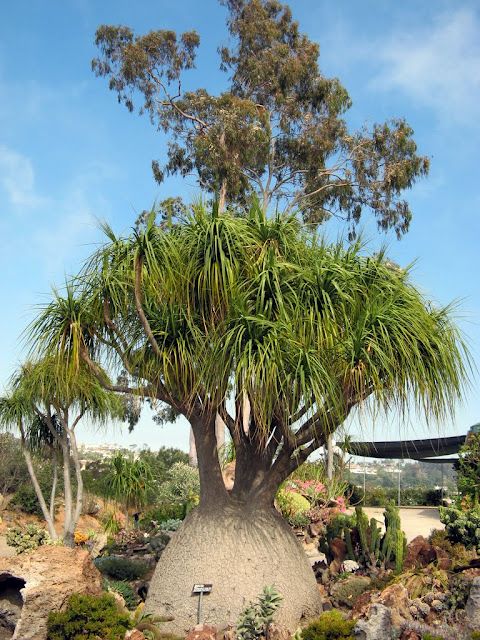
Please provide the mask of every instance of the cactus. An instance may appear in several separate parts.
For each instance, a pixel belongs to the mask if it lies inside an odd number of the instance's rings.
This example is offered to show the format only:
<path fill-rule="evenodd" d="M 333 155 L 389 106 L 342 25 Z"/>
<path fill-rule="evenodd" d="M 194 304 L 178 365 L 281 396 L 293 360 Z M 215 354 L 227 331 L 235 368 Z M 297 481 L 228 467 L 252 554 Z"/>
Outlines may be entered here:
<path fill-rule="evenodd" d="M 406 539 L 401 527 L 398 508 L 392 503 L 387 506 L 384 513 L 385 523 L 385 532 L 383 536 L 377 521 L 373 518 L 369 521 L 365 513 L 361 507 L 356 507 L 354 517 L 338 516 L 327 527 L 326 537 L 321 548 L 326 554 L 329 559 L 329 545 L 334 538 L 343 538 L 347 547 L 347 557 L 356 561 L 361 565 L 372 568 L 383 565 L 386 569 L 393 564 L 397 573 L 402 571 L 406 549 Z"/>

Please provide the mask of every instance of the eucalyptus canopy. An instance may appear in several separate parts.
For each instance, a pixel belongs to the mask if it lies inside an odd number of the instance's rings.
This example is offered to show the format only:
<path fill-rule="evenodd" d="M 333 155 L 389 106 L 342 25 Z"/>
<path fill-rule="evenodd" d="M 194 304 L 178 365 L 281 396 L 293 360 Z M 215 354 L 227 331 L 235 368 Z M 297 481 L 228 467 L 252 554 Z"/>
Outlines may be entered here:
<path fill-rule="evenodd" d="M 155 30 L 143 35 L 135 35 L 130 27 L 105 25 L 99 27 L 95 36 L 100 55 L 91 62 L 97 76 L 109 78 L 109 87 L 129 110 L 147 114 L 155 127 L 170 136 L 166 163 L 153 161 L 153 174 L 160 184 L 167 175 L 195 175 L 202 191 L 218 194 L 220 209 L 226 204 L 247 205 L 255 193 L 265 212 L 271 204 L 300 212 L 306 221 L 317 225 L 333 215 L 346 220 L 352 236 L 363 212 L 370 209 L 382 230 L 393 228 L 399 237 L 408 230 L 412 213 L 402 193 L 428 172 L 429 159 L 418 154 L 411 127 L 401 118 L 350 132 L 345 117 L 352 104 L 349 95 L 338 79 L 323 76 L 318 64 L 319 46 L 301 32 L 288 7 L 275 0 L 220 0 L 227 10 L 228 46 L 219 47 L 220 69 L 229 75 L 223 93 L 212 94 L 205 88 L 184 90 L 184 79 L 194 67 L 200 37 L 194 30 L 178 35 L 170 29 Z M 166 215 L 171 215 L 176 201 L 169 198 Z"/>

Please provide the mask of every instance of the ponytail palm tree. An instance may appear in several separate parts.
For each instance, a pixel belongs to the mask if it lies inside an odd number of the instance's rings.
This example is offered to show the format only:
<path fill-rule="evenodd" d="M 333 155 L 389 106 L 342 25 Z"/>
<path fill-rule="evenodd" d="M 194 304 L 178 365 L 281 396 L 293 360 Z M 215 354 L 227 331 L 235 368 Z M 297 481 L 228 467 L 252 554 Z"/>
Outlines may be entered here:
<path fill-rule="evenodd" d="M 383 254 L 367 257 L 360 246 L 327 245 L 289 216 L 268 217 L 255 205 L 244 218 L 196 206 L 187 217 L 163 230 L 155 226 L 152 214 L 144 230 L 120 239 L 107 227 L 108 243 L 93 255 L 68 290 L 69 304 L 57 293 L 31 326 L 30 336 L 37 350 L 62 362 L 68 357 L 70 377 L 86 365 L 106 390 L 145 396 L 188 418 L 195 437 L 201 485 L 200 502 L 165 550 L 149 589 L 149 610 L 176 616 L 173 625 L 179 631 L 195 623 L 196 609 L 189 592 L 194 581 L 213 582 L 214 588 L 205 603 L 207 619 L 220 623 L 236 618 L 245 601 L 254 598 L 266 584 L 274 584 L 285 599 L 279 618 L 292 629 L 303 615 L 314 613 L 321 606 L 314 576 L 300 547 L 272 505 L 279 484 L 332 434 L 357 407 L 365 403 L 371 409 L 419 410 L 431 420 L 442 419 L 452 412 L 467 377 L 468 356 L 448 308 L 435 307 L 411 284 L 408 270 L 393 267 Z M 230 493 L 223 484 L 214 426 L 219 415 L 227 426 L 235 449 L 236 477 Z M 103 369 L 127 369 L 132 384 L 112 385 Z"/>
<path fill-rule="evenodd" d="M 84 417 L 96 423 L 104 423 L 110 418 L 122 418 L 123 406 L 118 396 L 106 391 L 83 362 L 73 376 L 69 374 L 68 365 L 59 366 L 59 360 L 50 356 L 34 362 L 27 362 L 12 379 L 10 392 L 0 400 L 0 425 L 6 428 L 18 429 L 30 476 L 51 537 L 57 539 L 54 523 L 54 504 L 57 468 L 54 464 L 54 477 L 49 509 L 36 476 L 31 451 L 45 446 L 49 447 L 56 460 L 59 455 L 62 460 L 64 495 L 64 513 L 63 540 L 68 545 L 73 545 L 74 531 L 82 510 L 83 500 L 83 482 L 75 432 L 77 426 Z M 71 471 L 72 462 L 75 475 L 75 489 Z"/>

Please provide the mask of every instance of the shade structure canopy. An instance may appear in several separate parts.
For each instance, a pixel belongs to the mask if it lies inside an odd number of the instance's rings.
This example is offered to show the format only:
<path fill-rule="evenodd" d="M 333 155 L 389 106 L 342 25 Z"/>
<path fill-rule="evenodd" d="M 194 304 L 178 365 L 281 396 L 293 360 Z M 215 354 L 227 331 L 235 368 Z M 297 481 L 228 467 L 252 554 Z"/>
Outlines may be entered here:
<path fill-rule="evenodd" d="M 447 456 L 458 453 L 460 448 L 464 444 L 468 434 L 464 435 L 414 440 L 359 442 L 336 443 L 337 445 L 347 452 L 356 456 L 387 459 L 410 459 L 427 462 L 450 463 L 454 462 L 456 458 L 440 458 L 440 456 Z M 472 426 L 468 432 L 480 433 L 480 423 Z"/>

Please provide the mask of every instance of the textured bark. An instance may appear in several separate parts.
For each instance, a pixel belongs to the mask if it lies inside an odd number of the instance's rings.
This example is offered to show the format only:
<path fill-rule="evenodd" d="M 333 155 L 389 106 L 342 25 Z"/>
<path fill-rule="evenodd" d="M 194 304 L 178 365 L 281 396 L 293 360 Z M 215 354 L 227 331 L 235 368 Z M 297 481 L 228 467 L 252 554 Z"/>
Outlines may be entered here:
<path fill-rule="evenodd" d="M 274 585 L 284 598 L 275 620 L 293 631 L 302 617 L 314 616 L 321 611 L 321 602 L 313 572 L 303 550 L 283 518 L 272 508 L 259 507 L 254 503 L 244 503 L 231 498 L 217 506 L 199 507 L 190 514 L 179 531 L 175 533 L 160 559 L 151 582 L 146 606 L 147 610 L 158 615 L 172 615 L 175 619 L 164 628 L 181 635 L 197 623 L 198 596 L 191 596 L 194 583 L 213 583 L 213 592 L 203 598 L 203 622 L 219 626 L 229 623 L 236 623 L 241 612 L 249 601 L 256 599 L 265 585 Z"/>

